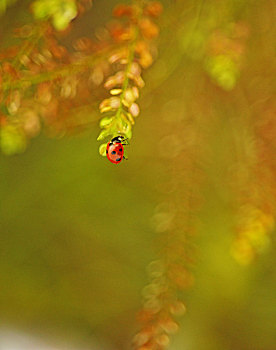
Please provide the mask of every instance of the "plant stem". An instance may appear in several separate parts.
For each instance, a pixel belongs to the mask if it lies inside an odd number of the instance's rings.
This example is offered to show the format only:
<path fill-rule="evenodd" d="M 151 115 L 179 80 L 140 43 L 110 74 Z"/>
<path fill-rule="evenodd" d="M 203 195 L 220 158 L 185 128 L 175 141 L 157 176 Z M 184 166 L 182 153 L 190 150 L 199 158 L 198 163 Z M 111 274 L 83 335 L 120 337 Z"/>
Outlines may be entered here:
<path fill-rule="evenodd" d="M 41 73 L 33 76 L 29 76 L 21 77 L 20 79 L 12 81 L 4 81 L 2 85 L 2 91 L 13 90 L 11 89 L 21 88 L 25 84 L 28 86 L 35 85 L 43 82 L 56 80 L 56 79 L 68 76 L 84 71 L 88 68 L 92 66 L 96 63 L 102 60 L 103 55 L 105 55 L 110 52 L 110 47 L 108 50 L 107 48 L 99 52 L 95 53 L 76 62 L 68 64 L 54 71 L 46 72 Z"/>
<path fill-rule="evenodd" d="M 120 95 L 120 105 L 116 113 L 115 118 L 118 119 L 119 119 L 121 114 L 123 110 L 123 102 L 127 88 L 128 88 L 129 76 L 128 76 L 130 72 L 131 66 L 133 62 L 134 58 L 136 41 L 139 33 L 138 28 L 136 28 L 133 41 L 131 42 L 129 53 L 127 66 L 125 72 L 125 79 L 122 86 L 122 91 Z"/>

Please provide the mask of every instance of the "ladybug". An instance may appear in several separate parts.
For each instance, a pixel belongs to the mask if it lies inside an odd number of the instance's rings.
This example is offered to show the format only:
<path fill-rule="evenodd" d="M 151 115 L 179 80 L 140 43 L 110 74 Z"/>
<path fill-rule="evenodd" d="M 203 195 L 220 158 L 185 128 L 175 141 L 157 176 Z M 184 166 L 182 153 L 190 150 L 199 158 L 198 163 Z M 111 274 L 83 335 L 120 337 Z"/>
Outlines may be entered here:
<path fill-rule="evenodd" d="M 109 161 L 115 164 L 117 164 L 121 162 L 123 158 L 126 159 L 127 159 L 124 155 L 124 149 L 123 145 L 128 145 L 128 139 L 123 136 L 116 136 L 107 144 L 106 153 L 107 157 Z"/>

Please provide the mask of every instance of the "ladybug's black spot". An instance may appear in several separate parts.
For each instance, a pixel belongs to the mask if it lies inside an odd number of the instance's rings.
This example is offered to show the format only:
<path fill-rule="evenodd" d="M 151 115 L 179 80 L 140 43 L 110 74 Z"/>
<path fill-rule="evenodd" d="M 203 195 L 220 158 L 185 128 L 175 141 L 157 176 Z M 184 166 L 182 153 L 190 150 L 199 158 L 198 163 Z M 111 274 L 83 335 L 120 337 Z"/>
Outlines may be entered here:
<path fill-rule="evenodd" d="M 119 151 L 122 152 L 122 148 L 120 148 Z"/>
<path fill-rule="evenodd" d="M 123 158 L 120 157 L 115 160 L 118 161 L 119 161 Z"/>
<path fill-rule="evenodd" d="M 106 153 L 108 153 L 108 150 L 106 150 Z"/>
<path fill-rule="evenodd" d="M 111 152 L 112 154 L 116 154 L 116 152 L 114 151 Z"/>

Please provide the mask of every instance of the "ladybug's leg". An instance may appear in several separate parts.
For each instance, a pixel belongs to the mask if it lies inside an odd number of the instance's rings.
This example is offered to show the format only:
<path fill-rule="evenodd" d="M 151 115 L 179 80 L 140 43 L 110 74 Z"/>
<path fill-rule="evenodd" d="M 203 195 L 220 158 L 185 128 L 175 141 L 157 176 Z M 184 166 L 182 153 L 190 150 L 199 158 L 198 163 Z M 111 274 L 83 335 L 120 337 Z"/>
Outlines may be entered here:
<path fill-rule="evenodd" d="M 128 160 L 128 156 L 127 158 L 124 154 L 123 156 L 123 159 Z"/>

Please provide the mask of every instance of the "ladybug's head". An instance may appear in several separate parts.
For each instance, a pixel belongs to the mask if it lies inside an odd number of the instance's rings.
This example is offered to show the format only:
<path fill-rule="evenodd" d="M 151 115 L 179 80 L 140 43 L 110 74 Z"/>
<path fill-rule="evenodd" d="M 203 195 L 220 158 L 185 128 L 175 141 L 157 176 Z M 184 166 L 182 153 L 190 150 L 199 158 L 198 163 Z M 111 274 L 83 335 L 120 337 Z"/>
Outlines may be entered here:
<path fill-rule="evenodd" d="M 112 139 L 111 141 L 113 144 L 118 143 L 123 143 L 128 144 L 128 139 L 126 137 L 119 135 L 121 136 L 117 136 L 113 138 Z"/>

